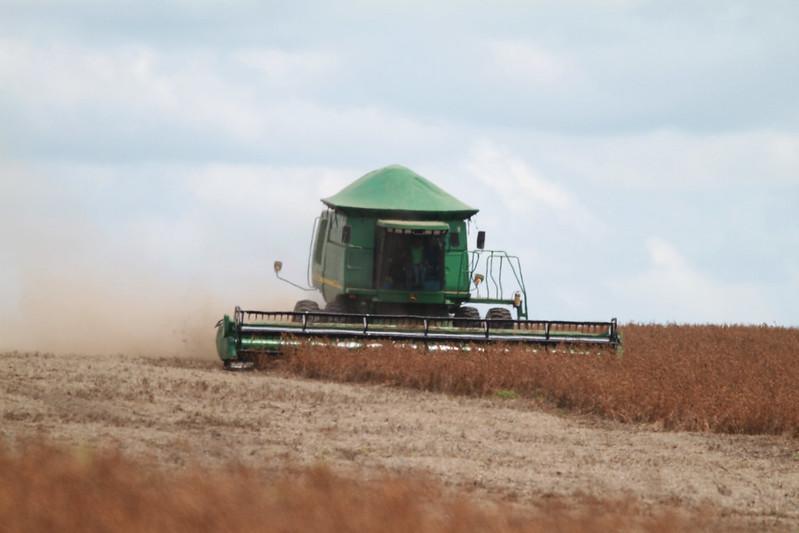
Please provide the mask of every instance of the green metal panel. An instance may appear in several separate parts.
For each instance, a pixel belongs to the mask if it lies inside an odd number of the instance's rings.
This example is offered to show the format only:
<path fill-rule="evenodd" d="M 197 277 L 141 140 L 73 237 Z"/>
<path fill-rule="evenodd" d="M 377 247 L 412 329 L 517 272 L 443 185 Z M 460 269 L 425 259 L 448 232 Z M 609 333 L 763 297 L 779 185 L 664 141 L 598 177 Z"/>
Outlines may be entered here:
<path fill-rule="evenodd" d="M 410 303 L 423 304 L 445 304 L 445 296 L 443 292 L 439 291 L 409 291 L 387 290 L 378 290 L 376 293 L 379 301 L 389 303 L 402 303 L 406 304 Z"/>
<path fill-rule="evenodd" d="M 351 239 L 346 251 L 346 266 L 344 284 L 345 289 L 359 288 L 368 289 L 373 288 L 374 266 L 375 218 L 367 217 L 347 216 L 347 223 L 351 228 Z"/>
<path fill-rule="evenodd" d="M 217 326 L 216 342 L 217 352 L 222 360 L 234 360 L 238 357 L 234 335 L 235 333 L 233 325 L 233 322 L 228 315 L 224 315 L 223 319 Z"/>
<path fill-rule="evenodd" d="M 322 267 L 324 260 L 324 248 L 327 238 L 328 217 L 329 211 L 323 211 L 320 216 L 317 223 L 311 253 L 311 274 L 313 286 L 321 291 L 323 287 L 321 282 L 322 276 Z"/>
<path fill-rule="evenodd" d="M 342 279 L 344 256 L 344 248 L 341 243 L 340 235 L 342 223 L 334 212 L 326 211 L 321 213 L 314 244 L 312 262 L 312 284 L 321 291 L 324 300 L 328 302 L 334 300 L 336 296 L 342 292 Z"/>
<path fill-rule="evenodd" d="M 468 298 L 470 285 L 469 274 L 469 265 L 467 249 L 467 239 L 465 222 L 461 220 L 449 221 L 450 229 L 450 234 L 458 234 L 458 246 L 452 247 L 450 238 L 447 238 L 447 243 L 445 259 L 445 281 L 444 285 L 445 291 L 449 292 L 451 298 L 459 299 L 451 293 L 463 293 L 462 299 Z"/>
<path fill-rule="evenodd" d="M 392 165 L 368 173 L 336 194 L 321 201 L 333 208 L 348 210 L 366 210 L 386 212 L 403 212 L 426 213 L 439 217 L 458 218 L 464 219 L 472 216 L 479 211 L 467 205 L 426 179 L 407 168 L 399 165 Z"/>
<path fill-rule="evenodd" d="M 351 288 L 371 288 L 373 284 L 374 229 L 375 218 L 352 216 L 340 211 L 336 212 L 328 211 L 321 216 L 322 220 L 327 220 L 327 230 L 325 235 L 319 235 L 316 239 L 324 239 L 323 252 L 319 264 L 314 263 L 313 278 L 314 286 L 321 290 L 325 302 L 331 302 Z M 345 226 L 349 226 L 350 240 L 344 243 L 343 234 Z"/>
<path fill-rule="evenodd" d="M 314 285 L 320 289 L 326 302 L 330 302 L 343 294 L 351 294 L 370 302 L 375 301 L 394 303 L 449 304 L 461 302 L 469 298 L 470 285 L 465 222 L 461 219 L 441 221 L 395 221 L 402 226 L 406 222 L 415 226 L 447 231 L 445 238 L 445 269 L 443 290 L 433 293 L 415 290 L 415 301 L 411 297 L 412 291 L 376 291 L 374 285 L 374 264 L 376 229 L 382 222 L 376 216 L 358 215 L 341 211 L 329 211 L 322 214 L 318 239 L 323 239 L 322 243 L 316 243 L 314 247 L 321 246 L 321 254 L 319 262 L 314 258 L 313 271 Z M 345 225 L 349 228 L 349 241 L 345 243 L 343 238 Z M 454 247 L 451 237 L 453 233 L 459 235 Z"/>
<path fill-rule="evenodd" d="M 326 249 L 325 262 L 323 272 L 324 288 L 323 292 L 325 301 L 329 302 L 333 300 L 344 291 L 346 279 L 344 279 L 346 252 L 346 247 L 342 244 L 336 242 L 328 241 Z"/>

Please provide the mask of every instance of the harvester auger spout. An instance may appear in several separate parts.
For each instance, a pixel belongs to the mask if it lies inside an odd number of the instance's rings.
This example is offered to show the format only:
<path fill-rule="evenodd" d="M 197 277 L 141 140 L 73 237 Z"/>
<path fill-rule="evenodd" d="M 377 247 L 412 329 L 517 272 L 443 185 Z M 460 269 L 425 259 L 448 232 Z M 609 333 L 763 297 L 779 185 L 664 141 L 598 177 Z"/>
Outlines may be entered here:
<path fill-rule="evenodd" d="M 326 305 L 323 309 L 313 300 L 299 300 L 292 312 L 236 309 L 232 317 L 227 315 L 217 323 L 217 352 L 227 368 L 248 368 L 259 354 L 278 354 L 290 346 L 305 343 L 351 348 L 378 347 L 388 343 L 400 343 L 411 348 L 422 347 L 433 350 L 470 349 L 497 343 L 535 348 L 561 345 L 615 349 L 621 344 L 616 319 L 605 322 L 534 320 L 528 318 L 527 294 L 519 258 L 502 251 L 484 250 L 485 232 L 478 232 L 476 249 L 468 250 L 467 221 L 478 212 L 405 167 L 393 165 L 368 173 L 332 197 L 321 200 L 328 207 L 314 222 L 308 267 L 309 289 L 280 277 L 283 262 L 274 263 L 277 277 L 300 289 L 319 291 Z M 475 305 L 492 306 L 483 317 Z"/>

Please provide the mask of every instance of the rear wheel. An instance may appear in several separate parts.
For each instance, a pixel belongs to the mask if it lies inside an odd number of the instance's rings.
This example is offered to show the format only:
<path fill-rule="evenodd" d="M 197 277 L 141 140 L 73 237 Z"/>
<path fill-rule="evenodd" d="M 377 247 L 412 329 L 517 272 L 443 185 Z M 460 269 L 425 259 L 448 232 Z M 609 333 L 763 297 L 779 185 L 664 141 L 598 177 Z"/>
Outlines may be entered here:
<path fill-rule="evenodd" d="M 480 327 L 480 320 L 481 318 L 478 309 L 468 306 L 463 306 L 456 309 L 454 316 L 455 318 L 470 319 L 472 320 L 458 320 L 453 322 L 454 327 L 465 328 L 475 328 Z"/>
<path fill-rule="evenodd" d="M 317 312 L 320 310 L 319 305 L 315 301 L 307 300 L 300 300 L 295 304 L 294 309 L 294 313 Z M 302 316 L 295 316 L 291 318 L 293 322 L 302 322 Z M 314 318 L 309 317 L 308 322 L 319 320 L 315 316 Z"/>
<path fill-rule="evenodd" d="M 487 313 L 486 318 L 488 319 L 498 321 L 492 323 L 490 327 L 498 329 L 513 329 L 514 324 L 511 312 L 507 308 L 491 308 Z"/>

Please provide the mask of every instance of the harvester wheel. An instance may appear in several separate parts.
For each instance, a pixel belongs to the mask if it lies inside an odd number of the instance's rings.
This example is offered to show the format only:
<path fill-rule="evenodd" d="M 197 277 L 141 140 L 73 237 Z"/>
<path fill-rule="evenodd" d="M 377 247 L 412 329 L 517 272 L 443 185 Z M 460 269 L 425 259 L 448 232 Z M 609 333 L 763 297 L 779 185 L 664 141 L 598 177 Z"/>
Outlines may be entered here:
<path fill-rule="evenodd" d="M 319 306 L 316 302 L 309 300 L 300 300 L 295 304 L 294 308 L 294 312 L 302 313 L 307 312 L 316 312 L 320 311 Z M 293 317 L 291 321 L 297 322 L 301 322 L 303 318 L 299 317 Z M 309 322 L 319 320 L 315 317 L 313 318 L 309 318 Z"/>
<path fill-rule="evenodd" d="M 325 312 L 334 313 L 339 313 L 343 314 L 348 312 L 348 308 L 346 306 L 342 301 L 338 300 L 333 301 L 328 303 L 325 308 Z M 338 317 L 333 317 L 324 319 L 334 323 L 350 323 L 354 321 L 351 318 L 342 316 Z"/>
<path fill-rule="evenodd" d="M 475 328 L 480 327 L 480 320 L 481 318 L 478 309 L 468 306 L 462 306 L 457 309 L 454 314 L 455 318 L 463 318 L 474 319 L 467 321 L 454 321 L 453 323 L 454 327 L 467 328 Z"/>
<path fill-rule="evenodd" d="M 486 317 L 488 319 L 500 321 L 501 320 L 504 322 L 495 322 L 491 324 L 491 327 L 499 329 L 513 329 L 514 323 L 512 322 L 513 318 L 509 309 L 496 307 L 488 310 Z"/>

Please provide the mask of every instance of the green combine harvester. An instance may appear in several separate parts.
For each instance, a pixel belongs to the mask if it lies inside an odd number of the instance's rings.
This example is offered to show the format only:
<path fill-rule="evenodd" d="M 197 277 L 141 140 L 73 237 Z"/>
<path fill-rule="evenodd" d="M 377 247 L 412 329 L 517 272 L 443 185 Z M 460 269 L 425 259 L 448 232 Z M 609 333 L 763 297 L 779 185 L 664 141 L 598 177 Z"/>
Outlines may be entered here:
<path fill-rule="evenodd" d="M 325 303 L 324 310 L 312 299 L 299 300 L 291 312 L 236 309 L 232 317 L 227 315 L 217 324 L 217 350 L 227 369 L 248 368 L 259 354 L 279 354 L 286 346 L 306 342 L 350 348 L 377 347 L 390 342 L 431 349 L 469 349 L 487 343 L 534 345 L 588 345 L 615 348 L 620 343 L 616 319 L 606 322 L 587 322 L 532 320 L 528 319 L 527 296 L 519 258 L 503 251 L 485 250 L 485 232 L 477 231 L 476 249 L 468 250 L 467 222 L 478 212 L 406 167 L 395 165 L 370 172 L 331 197 L 322 200 L 326 208 L 315 221 L 308 265 L 309 288 L 281 278 L 282 262 L 274 262 L 276 277 L 305 291 L 319 291 Z M 491 306 L 483 318 L 475 305 Z"/>

